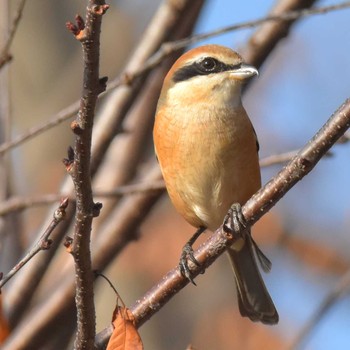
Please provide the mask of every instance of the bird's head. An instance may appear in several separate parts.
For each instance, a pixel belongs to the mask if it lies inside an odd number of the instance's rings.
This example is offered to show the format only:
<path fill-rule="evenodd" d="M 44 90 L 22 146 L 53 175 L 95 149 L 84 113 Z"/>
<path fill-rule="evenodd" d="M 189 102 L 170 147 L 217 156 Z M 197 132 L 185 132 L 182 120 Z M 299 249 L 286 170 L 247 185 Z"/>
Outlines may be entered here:
<path fill-rule="evenodd" d="M 218 45 L 205 45 L 191 50 L 182 55 L 174 64 L 165 78 L 159 103 L 161 105 L 165 103 L 196 103 L 200 102 L 232 104 L 234 106 L 241 103 L 241 86 L 243 82 L 254 75 L 258 75 L 258 70 L 254 67 L 244 63 L 242 57 L 234 51 L 226 47 Z"/>

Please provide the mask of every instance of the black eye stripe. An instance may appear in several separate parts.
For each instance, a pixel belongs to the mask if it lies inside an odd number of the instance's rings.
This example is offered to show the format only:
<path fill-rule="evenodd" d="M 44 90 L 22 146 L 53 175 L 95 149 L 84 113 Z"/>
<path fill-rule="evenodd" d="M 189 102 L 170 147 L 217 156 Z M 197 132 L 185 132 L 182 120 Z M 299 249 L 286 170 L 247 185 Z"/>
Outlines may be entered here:
<path fill-rule="evenodd" d="M 227 64 L 220 61 L 212 57 L 206 57 L 183 67 L 174 73 L 173 77 L 173 81 L 176 82 L 184 81 L 196 76 L 203 75 L 207 75 L 215 73 L 237 69 L 241 66 L 241 64 L 233 65 Z"/>

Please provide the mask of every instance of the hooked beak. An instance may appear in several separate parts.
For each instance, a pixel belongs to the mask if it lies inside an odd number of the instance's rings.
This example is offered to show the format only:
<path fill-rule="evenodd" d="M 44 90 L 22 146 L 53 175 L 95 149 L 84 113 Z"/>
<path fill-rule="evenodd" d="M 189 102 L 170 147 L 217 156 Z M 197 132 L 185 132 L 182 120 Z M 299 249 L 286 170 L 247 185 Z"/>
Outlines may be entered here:
<path fill-rule="evenodd" d="M 242 63 L 239 68 L 230 71 L 230 77 L 232 77 L 234 79 L 241 80 L 245 80 L 254 76 L 255 75 L 259 75 L 259 73 L 257 69 L 254 66 Z"/>

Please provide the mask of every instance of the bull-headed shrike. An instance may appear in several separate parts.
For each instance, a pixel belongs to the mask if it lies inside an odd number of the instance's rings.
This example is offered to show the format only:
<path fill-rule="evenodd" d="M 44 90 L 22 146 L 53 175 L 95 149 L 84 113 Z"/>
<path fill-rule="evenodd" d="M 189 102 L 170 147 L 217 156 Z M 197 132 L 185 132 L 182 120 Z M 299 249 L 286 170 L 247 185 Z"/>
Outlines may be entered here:
<path fill-rule="evenodd" d="M 180 272 L 193 282 L 189 268 L 187 263 L 189 259 L 198 264 L 193 255 L 192 245 L 198 236 L 206 229 L 214 231 L 219 228 L 231 207 L 238 209 L 261 187 L 261 181 L 258 157 L 258 143 L 254 129 L 241 101 L 241 87 L 245 81 L 258 73 L 257 69 L 244 63 L 240 55 L 228 48 L 217 45 L 206 45 L 191 50 L 179 57 L 166 76 L 158 103 L 153 134 L 156 152 L 169 196 L 176 209 L 186 220 L 198 230 L 185 246 L 180 261 Z M 227 250 L 232 264 L 237 287 L 240 313 L 254 321 L 258 321 L 268 324 L 276 324 L 279 318 L 278 314 L 264 283 L 257 264 L 257 259 L 265 270 L 269 270 L 271 266 L 269 260 L 263 255 L 248 231 Z"/>

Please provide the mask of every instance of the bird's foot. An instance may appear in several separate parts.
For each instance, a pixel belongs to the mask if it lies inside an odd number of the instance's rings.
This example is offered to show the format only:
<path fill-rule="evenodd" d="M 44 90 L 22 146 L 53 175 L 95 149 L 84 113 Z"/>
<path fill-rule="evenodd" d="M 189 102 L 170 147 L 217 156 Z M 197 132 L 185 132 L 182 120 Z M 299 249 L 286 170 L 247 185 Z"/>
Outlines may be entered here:
<path fill-rule="evenodd" d="M 189 259 L 195 266 L 199 267 L 201 265 L 200 264 L 195 257 L 194 254 L 192 246 L 196 240 L 206 228 L 204 227 L 200 227 L 191 238 L 185 245 L 183 248 L 181 255 L 179 264 L 179 268 L 181 275 L 187 279 L 194 285 L 196 285 L 196 283 L 194 282 L 192 274 L 188 265 Z"/>
<path fill-rule="evenodd" d="M 241 205 L 238 203 L 234 203 L 230 208 L 224 219 L 223 226 L 224 231 L 231 234 L 238 234 L 243 237 L 243 233 L 246 231 L 247 227 L 247 223 L 243 214 L 242 211 Z"/>
<path fill-rule="evenodd" d="M 260 264 L 264 272 L 269 272 L 272 266 L 271 262 L 261 250 L 251 235 L 250 230 L 247 226 L 247 223 L 242 211 L 241 205 L 238 203 L 234 203 L 229 210 L 224 219 L 223 228 L 225 232 L 231 234 L 235 235 L 238 239 L 240 238 L 246 241 L 251 245 Z"/>
<path fill-rule="evenodd" d="M 179 266 L 180 271 L 182 275 L 183 276 L 189 280 L 193 285 L 197 285 L 196 284 L 193 279 L 192 274 L 188 265 L 188 259 L 192 262 L 198 267 L 200 266 L 199 262 L 195 258 L 193 253 L 193 249 L 191 245 L 187 243 L 183 248 L 180 259 Z"/>

